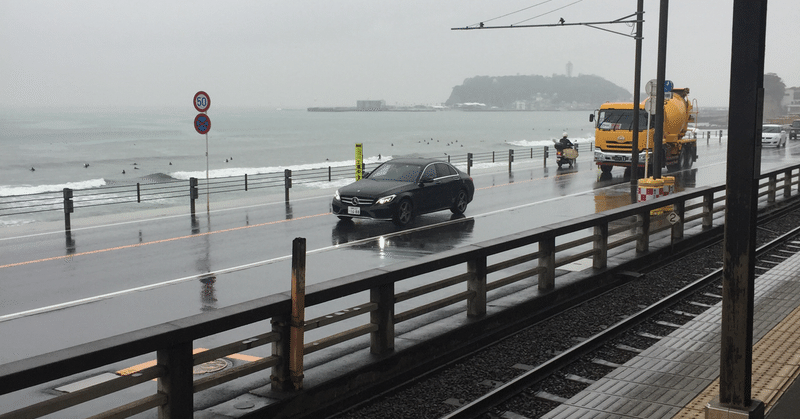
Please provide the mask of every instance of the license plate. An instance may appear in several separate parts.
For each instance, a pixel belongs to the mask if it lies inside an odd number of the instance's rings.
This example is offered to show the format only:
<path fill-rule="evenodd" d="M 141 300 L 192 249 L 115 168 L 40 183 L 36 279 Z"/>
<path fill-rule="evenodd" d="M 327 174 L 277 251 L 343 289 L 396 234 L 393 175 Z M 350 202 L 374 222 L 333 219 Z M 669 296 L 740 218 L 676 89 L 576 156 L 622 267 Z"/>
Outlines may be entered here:
<path fill-rule="evenodd" d="M 360 207 L 348 206 L 348 214 L 351 215 L 360 215 Z"/>

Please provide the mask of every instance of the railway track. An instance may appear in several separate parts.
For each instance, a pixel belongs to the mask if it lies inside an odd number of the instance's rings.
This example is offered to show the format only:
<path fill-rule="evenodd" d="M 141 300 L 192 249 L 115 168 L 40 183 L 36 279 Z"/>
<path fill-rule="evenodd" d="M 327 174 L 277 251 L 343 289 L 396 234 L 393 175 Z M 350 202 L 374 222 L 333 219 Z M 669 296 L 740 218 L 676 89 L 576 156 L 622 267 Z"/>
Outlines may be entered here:
<path fill-rule="evenodd" d="M 711 246 L 643 273 L 639 278 L 522 330 L 490 347 L 479 348 L 473 353 L 410 383 L 404 383 L 392 390 L 332 417 L 343 418 L 392 417 L 449 418 L 539 418 L 696 316 L 721 301 L 721 265 L 722 243 Z M 756 276 L 765 272 L 790 255 L 800 251 L 800 209 L 759 223 Z"/>

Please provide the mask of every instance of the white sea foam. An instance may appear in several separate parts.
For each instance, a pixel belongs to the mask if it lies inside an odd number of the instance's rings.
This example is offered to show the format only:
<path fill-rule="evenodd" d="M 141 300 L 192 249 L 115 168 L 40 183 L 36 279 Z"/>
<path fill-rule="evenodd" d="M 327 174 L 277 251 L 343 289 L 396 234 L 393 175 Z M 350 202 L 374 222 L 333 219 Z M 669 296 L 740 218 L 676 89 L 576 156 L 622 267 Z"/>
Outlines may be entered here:
<path fill-rule="evenodd" d="M 509 141 L 505 144 L 507 144 L 519 147 L 543 147 L 545 146 L 552 147 L 553 143 L 553 139 L 557 140 L 561 137 L 548 140 L 527 140 Z M 592 137 L 570 137 L 571 142 L 579 144 L 593 142 L 594 138 Z"/>
<path fill-rule="evenodd" d="M 0 196 L 14 196 L 53 192 L 60 192 L 65 188 L 76 189 L 89 189 L 104 186 L 107 182 L 103 179 L 94 179 L 90 180 L 74 182 L 70 182 L 62 184 L 50 185 L 37 185 L 33 186 L 29 185 L 13 185 L 9 186 L 5 185 L 0 185 Z"/>
<path fill-rule="evenodd" d="M 351 160 L 339 161 L 328 161 L 315 163 L 284 166 L 262 167 L 241 167 L 209 170 L 208 178 L 218 178 L 249 175 L 277 173 L 283 173 L 285 169 L 296 171 L 316 169 L 321 169 L 329 167 L 346 167 L 355 166 L 355 159 Z M 169 174 L 173 178 L 183 180 L 187 180 L 192 177 L 197 178 L 206 178 L 206 171 L 177 171 Z M 363 159 L 365 164 L 376 164 L 392 158 L 392 156 L 381 156 L 380 159 L 376 156 Z"/>

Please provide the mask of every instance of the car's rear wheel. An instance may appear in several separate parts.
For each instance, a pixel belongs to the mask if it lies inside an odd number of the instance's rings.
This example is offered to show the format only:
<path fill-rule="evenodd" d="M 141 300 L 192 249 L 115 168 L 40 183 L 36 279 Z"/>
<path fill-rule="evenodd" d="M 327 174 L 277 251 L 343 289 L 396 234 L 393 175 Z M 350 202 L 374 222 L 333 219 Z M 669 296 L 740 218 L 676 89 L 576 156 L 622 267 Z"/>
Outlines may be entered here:
<path fill-rule="evenodd" d="M 404 226 L 408 224 L 411 220 L 413 215 L 413 205 L 409 198 L 404 198 L 398 205 L 392 220 L 396 225 L 400 226 Z"/>
<path fill-rule="evenodd" d="M 467 197 L 467 193 L 465 190 L 461 189 L 458 194 L 455 201 L 454 205 L 451 209 L 451 212 L 455 214 L 463 214 L 467 208 L 468 202 Z"/>

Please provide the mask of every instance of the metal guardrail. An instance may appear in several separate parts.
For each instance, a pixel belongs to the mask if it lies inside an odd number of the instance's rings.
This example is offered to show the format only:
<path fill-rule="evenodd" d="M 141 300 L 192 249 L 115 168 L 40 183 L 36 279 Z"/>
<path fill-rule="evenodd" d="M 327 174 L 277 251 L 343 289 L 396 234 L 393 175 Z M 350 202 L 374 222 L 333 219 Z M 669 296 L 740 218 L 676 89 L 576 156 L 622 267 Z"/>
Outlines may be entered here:
<path fill-rule="evenodd" d="M 487 293 L 521 281 L 532 281 L 541 290 L 553 290 L 556 284 L 556 268 L 583 259 L 589 259 L 594 269 L 606 269 L 609 256 L 631 251 L 636 256 L 682 239 L 687 230 L 702 232 L 722 225 L 726 188 L 724 184 L 675 194 L 657 199 L 541 227 L 396 264 L 346 276 L 310 286 L 301 293 L 276 294 L 62 350 L 0 365 L 0 396 L 155 352 L 158 361 L 149 368 L 74 392 L 0 414 L 0 419 L 39 417 L 154 379 L 159 382 L 155 394 L 98 414 L 96 418 L 127 417 L 156 407 L 161 418 L 191 417 L 193 408 L 193 394 L 231 380 L 271 368 L 271 386 L 274 391 L 289 392 L 302 388 L 303 378 L 302 359 L 309 354 L 369 335 L 369 347 L 372 354 L 387 354 L 394 350 L 396 325 L 440 310 L 458 303 L 465 304 L 465 316 L 478 320 L 487 314 Z M 760 179 L 759 207 L 769 209 L 799 195 L 800 164 L 763 174 Z M 273 345 L 270 356 L 194 380 L 191 373 L 194 366 L 267 344 Z M 272 330 L 257 336 L 248 336 L 221 346 L 193 354 L 194 341 L 263 321 L 271 321 Z M 354 306 L 339 308 L 329 314 L 305 321 L 297 306 L 341 305 L 342 298 L 358 296 L 365 292 L 369 299 Z M 364 320 L 358 326 L 305 343 L 303 333 L 345 321 Z M 304 277 L 304 252 L 293 251 L 293 277 Z M 407 280 L 424 277 L 424 285 L 397 292 L 395 287 Z M 677 217 L 657 215 L 667 205 Z M 426 296 L 426 302 L 412 304 L 415 298 Z M 462 271 L 454 275 L 453 270 L 460 266 Z"/>
<path fill-rule="evenodd" d="M 0 217 L 21 215 L 53 211 L 64 211 L 65 230 L 70 230 L 70 217 L 76 210 L 104 206 L 148 202 L 152 203 L 185 197 L 189 197 L 191 213 L 195 214 L 195 202 L 203 192 L 210 194 L 218 194 L 275 188 L 284 188 L 286 202 L 290 199 L 289 192 L 293 185 L 311 184 L 353 178 L 355 168 L 348 166 L 329 167 L 294 171 L 287 169 L 282 173 L 268 173 L 208 179 L 192 178 L 187 182 L 180 180 L 147 182 L 87 189 L 75 189 L 65 188 L 64 191 L 0 197 Z M 510 173 L 513 161 L 520 161 L 542 159 L 542 164 L 546 166 L 549 154 L 547 146 L 539 148 L 511 149 L 501 152 L 468 153 L 462 156 L 448 155 L 446 160 L 452 164 L 465 166 L 468 173 L 475 164 L 507 162 Z M 583 145 L 591 151 L 593 144 Z"/>

